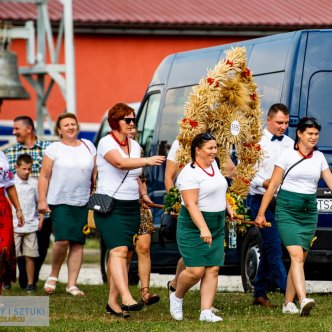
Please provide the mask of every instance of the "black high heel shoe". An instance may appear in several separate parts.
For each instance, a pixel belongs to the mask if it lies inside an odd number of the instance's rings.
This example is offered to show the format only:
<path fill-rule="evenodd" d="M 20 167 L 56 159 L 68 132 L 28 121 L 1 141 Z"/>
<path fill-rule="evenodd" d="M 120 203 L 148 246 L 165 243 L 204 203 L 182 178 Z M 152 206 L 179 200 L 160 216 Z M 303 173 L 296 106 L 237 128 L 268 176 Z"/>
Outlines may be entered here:
<path fill-rule="evenodd" d="M 128 311 L 124 311 L 124 310 L 120 312 L 117 312 L 112 309 L 108 303 L 107 303 L 106 307 L 105 310 L 106 308 L 106 313 L 112 315 L 118 316 L 119 317 L 128 318 L 130 317 L 130 313 Z"/>
<path fill-rule="evenodd" d="M 121 304 L 121 309 L 124 311 L 137 311 L 141 310 L 144 306 L 144 304 L 141 300 L 140 302 L 130 305 Z"/>

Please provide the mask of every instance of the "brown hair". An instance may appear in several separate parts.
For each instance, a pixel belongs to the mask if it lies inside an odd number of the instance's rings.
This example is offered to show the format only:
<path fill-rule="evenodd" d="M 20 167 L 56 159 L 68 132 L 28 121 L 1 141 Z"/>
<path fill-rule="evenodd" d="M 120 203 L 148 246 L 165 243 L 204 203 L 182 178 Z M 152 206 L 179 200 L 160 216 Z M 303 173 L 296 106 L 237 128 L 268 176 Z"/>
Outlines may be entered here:
<path fill-rule="evenodd" d="M 75 120 L 78 127 L 78 131 L 80 129 L 78 121 L 76 115 L 72 113 L 63 113 L 59 115 L 56 121 L 55 127 L 54 130 L 55 135 L 59 136 L 60 138 L 59 132 L 58 134 L 58 129 L 60 129 L 60 124 L 63 119 L 70 118 Z"/>
<path fill-rule="evenodd" d="M 133 108 L 132 108 L 126 104 L 122 103 L 118 103 L 111 107 L 108 111 L 108 122 L 110 126 L 113 130 L 120 130 L 119 121 L 122 119 L 126 116 L 132 114 L 135 116 L 135 112 Z"/>
<path fill-rule="evenodd" d="M 33 157 L 32 159 L 31 155 L 24 153 L 26 154 L 23 154 L 19 155 L 16 161 L 16 166 L 20 167 L 22 163 L 29 164 L 33 164 Z"/>
<path fill-rule="evenodd" d="M 280 110 L 284 115 L 289 116 L 289 111 L 286 105 L 279 103 L 275 103 L 277 104 L 273 104 L 270 108 L 267 115 L 269 118 L 273 118 Z"/>

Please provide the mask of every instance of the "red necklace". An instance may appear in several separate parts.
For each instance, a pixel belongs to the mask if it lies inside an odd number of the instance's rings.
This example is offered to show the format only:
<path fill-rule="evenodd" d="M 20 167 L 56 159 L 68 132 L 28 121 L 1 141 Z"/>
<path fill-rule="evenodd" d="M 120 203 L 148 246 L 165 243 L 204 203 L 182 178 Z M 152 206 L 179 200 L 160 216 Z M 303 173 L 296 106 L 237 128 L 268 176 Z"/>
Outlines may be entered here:
<path fill-rule="evenodd" d="M 209 173 L 203 168 L 201 166 L 196 160 L 195 162 L 199 167 L 201 169 L 209 176 L 213 177 L 215 174 L 214 168 L 213 167 L 211 163 L 212 174 L 211 172 L 211 174 Z"/>
<path fill-rule="evenodd" d="M 121 146 L 123 146 L 123 147 L 128 145 L 128 138 L 127 136 L 124 142 L 122 142 L 116 137 L 112 131 L 110 133 L 111 135 L 117 143 Z"/>
<path fill-rule="evenodd" d="M 308 159 L 312 157 L 313 155 L 314 150 L 312 149 L 309 153 L 308 155 L 303 154 L 297 145 L 298 151 L 302 157 Z"/>

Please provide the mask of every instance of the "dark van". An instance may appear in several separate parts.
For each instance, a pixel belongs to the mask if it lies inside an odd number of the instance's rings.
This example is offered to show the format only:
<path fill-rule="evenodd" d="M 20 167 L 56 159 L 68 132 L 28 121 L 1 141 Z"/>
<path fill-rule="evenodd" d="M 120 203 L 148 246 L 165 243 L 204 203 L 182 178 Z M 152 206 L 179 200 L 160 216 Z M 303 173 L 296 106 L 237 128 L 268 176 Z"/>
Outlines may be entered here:
<path fill-rule="evenodd" d="M 138 126 L 139 142 L 143 148 L 146 156 L 158 154 L 166 155 L 179 130 L 178 122 L 183 116 L 184 105 L 193 86 L 197 85 L 200 79 L 207 75 L 207 69 L 211 69 L 226 56 L 224 51 L 235 46 L 245 46 L 247 56 L 247 65 L 253 73 L 255 82 L 257 83 L 265 119 L 267 110 L 271 104 L 279 102 L 286 104 L 290 111 L 290 123 L 288 134 L 294 138 L 296 125 L 302 116 L 316 117 L 322 126 L 318 149 L 325 154 L 330 166 L 332 162 L 332 140 L 330 134 L 332 127 L 332 30 L 303 30 L 219 46 L 172 54 L 165 58 L 154 73 L 138 112 Z M 321 181 L 319 185 L 317 200 L 319 211 L 319 221 L 316 235 L 317 239 L 308 255 L 307 266 L 332 264 L 332 194 Z M 221 269 L 221 274 L 226 267 L 240 267 L 244 289 L 250 290 L 256 274 L 259 258 L 260 234 L 256 228 L 251 228 L 244 237 L 239 237 L 237 249 L 227 249 L 226 254 L 225 268 Z M 179 255 L 175 242 L 160 241 L 155 231 L 152 248 L 152 271 L 174 271 Z M 164 182 L 164 166 L 147 168 L 148 190 L 151 198 L 154 202 L 162 204 L 165 193 Z M 161 211 L 154 211 L 154 221 L 158 229 Z M 135 260 L 131 266 L 135 269 Z"/>

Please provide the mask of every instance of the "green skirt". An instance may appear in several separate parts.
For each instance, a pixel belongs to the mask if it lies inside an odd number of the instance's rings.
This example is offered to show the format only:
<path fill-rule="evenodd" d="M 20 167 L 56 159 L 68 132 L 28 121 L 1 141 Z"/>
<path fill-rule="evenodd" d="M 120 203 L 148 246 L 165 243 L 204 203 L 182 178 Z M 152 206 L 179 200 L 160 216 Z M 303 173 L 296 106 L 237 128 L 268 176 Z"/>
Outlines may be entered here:
<path fill-rule="evenodd" d="M 134 237 L 138 232 L 140 224 L 140 209 L 138 200 L 116 200 L 111 213 L 108 215 L 101 214 L 97 212 L 94 213 L 94 218 L 96 226 L 107 248 L 112 249 L 121 246 L 126 246 L 130 250 L 134 250 Z"/>
<path fill-rule="evenodd" d="M 63 204 L 57 205 L 50 205 L 51 213 L 51 217 L 53 229 L 53 233 L 56 241 L 69 241 L 81 244 L 85 244 L 86 236 L 81 232 L 87 221 L 88 210 L 86 206 L 74 206 Z"/>
<path fill-rule="evenodd" d="M 184 261 L 185 266 L 192 267 L 223 266 L 224 260 L 225 215 L 225 211 L 217 212 L 202 212 L 203 216 L 212 235 L 212 243 L 211 247 L 200 238 L 200 231 L 191 219 L 189 212 L 184 206 L 182 206 L 178 217 L 177 228 L 177 241 L 179 249 Z"/>
<path fill-rule="evenodd" d="M 314 236 L 317 225 L 318 217 L 317 211 L 316 194 L 303 194 L 286 191 L 281 189 L 278 194 L 276 202 L 276 219 L 279 232 L 282 241 L 285 246 L 297 245 L 301 246 L 304 250 L 308 251 L 310 247 L 310 244 Z"/>

